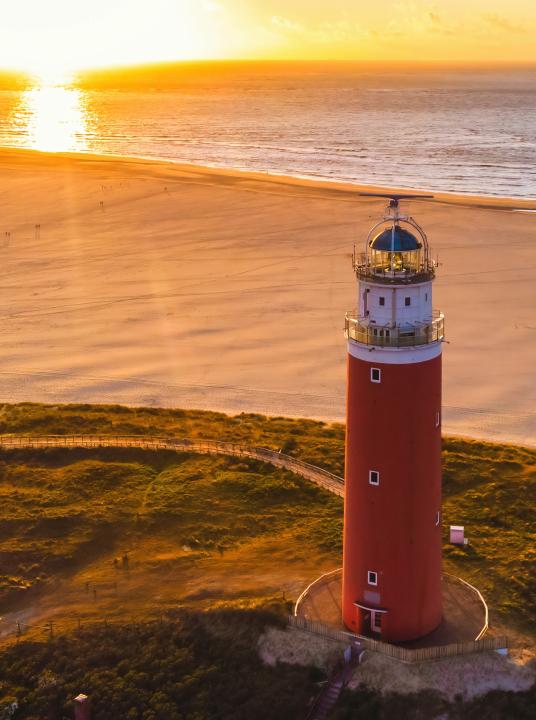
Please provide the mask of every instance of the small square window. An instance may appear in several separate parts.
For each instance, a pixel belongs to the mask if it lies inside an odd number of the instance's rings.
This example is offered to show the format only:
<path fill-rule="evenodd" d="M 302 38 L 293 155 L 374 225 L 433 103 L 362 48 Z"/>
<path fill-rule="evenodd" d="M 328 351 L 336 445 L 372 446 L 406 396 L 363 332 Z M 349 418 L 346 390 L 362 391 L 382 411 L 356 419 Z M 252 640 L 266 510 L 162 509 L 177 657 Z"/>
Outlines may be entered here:
<path fill-rule="evenodd" d="M 406 297 L 405 300 L 405 306 L 410 306 L 411 304 L 411 297 Z"/>
<path fill-rule="evenodd" d="M 377 586 L 378 582 L 378 578 L 377 573 L 376 571 L 368 571 L 368 584 L 370 585 Z"/>
<path fill-rule="evenodd" d="M 372 485 L 379 485 L 380 480 L 380 476 L 379 472 L 374 470 L 370 470 L 369 473 L 369 483 Z"/>
<path fill-rule="evenodd" d="M 380 296 L 379 299 L 379 304 L 380 306 L 384 306 L 385 304 L 385 297 Z"/>
<path fill-rule="evenodd" d="M 381 370 L 378 368 L 371 368 L 371 372 L 370 379 L 371 377 L 371 382 L 376 383 L 380 383 L 381 381 Z"/>

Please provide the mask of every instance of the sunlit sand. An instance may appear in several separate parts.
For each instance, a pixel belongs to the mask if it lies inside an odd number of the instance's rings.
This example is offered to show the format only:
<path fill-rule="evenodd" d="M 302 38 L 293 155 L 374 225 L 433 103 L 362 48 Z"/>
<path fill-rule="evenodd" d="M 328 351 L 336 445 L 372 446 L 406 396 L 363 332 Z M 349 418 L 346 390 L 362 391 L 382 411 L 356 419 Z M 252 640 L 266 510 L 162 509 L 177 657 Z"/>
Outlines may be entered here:
<path fill-rule="evenodd" d="M 353 243 L 362 244 L 371 218 L 377 218 L 382 202 L 355 196 L 356 187 L 197 168 L 142 160 L 44 154 L 28 151 L 2 150 L 0 170 L 1 206 L 0 237 L 3 265 L 3 340 L 1 346 L 0 399 L 4 401 L 101 402 L 208 408 L 234 413 L 245 411 L 344 420 L 345 359 L 344 312 L 355 305 L 351 260 Z M 446 313 L 448 342 L 444 355 L 444 432 L 532 444 L 536 435 L 533 371 L 535 358 L 534 275 L 536 264 L 536 222 L 534 214 L 511 212 L 512 208 L 535 209 L 535 202 L 445 198 L 411 204 L 411 212 L 428 230 L 432 246 L 442 265 L 435 287 L 436 305 Z"/>

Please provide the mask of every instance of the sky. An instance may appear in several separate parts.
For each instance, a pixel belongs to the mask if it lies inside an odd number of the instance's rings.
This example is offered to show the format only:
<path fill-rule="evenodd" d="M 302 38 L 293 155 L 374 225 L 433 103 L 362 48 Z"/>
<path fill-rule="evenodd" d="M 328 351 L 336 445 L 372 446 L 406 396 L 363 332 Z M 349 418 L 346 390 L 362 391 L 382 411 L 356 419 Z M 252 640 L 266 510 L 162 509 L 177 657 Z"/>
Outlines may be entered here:
<path fill-rule="evenodd" d="M 28 70 L 46 75 L 77 69 L 170 60 L 197 59 L 292 59 L 496 63 L 513 62 L 536 63 L 536 0 L 530 0 L 312 0 L 0 0 L 0 67 Z"/>

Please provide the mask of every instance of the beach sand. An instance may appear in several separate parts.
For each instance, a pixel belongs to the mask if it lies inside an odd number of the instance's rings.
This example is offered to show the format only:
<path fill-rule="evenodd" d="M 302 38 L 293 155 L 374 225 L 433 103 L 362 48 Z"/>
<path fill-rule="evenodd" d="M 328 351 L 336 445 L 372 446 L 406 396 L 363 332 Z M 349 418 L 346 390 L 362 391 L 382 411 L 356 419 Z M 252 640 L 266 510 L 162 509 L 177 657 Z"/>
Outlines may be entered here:
<path fill-rule="evenodd" d="M 352 245 L 363 246 L 369 228 L 383 212 L 383 200 L 359 197 L 355 186 L 208 169 L 138 159 L 51 154 L 5 149 L 0 151 L 0 244 L 2 248 L 2 342 L 0 346 L 0 401 L 98 402 L 213 409 L 231 413 L 252 412 L 344 420 L 346 343 L 343 334 L 345 311 L 356 305 L 356 284 L 351 265 Z M 436 195 L 436 201 L 412 201 L 410 212 L 424 227 L 440 261 L 433 305 L 445 312 L 448 344 L 444 346 L 444 433 L 534 445 L 536 437 L 534 365 L 536 338 L 535 288 L 536 264 L 536 213 L 512 211 L 536 209 L 536 201 Z"/>

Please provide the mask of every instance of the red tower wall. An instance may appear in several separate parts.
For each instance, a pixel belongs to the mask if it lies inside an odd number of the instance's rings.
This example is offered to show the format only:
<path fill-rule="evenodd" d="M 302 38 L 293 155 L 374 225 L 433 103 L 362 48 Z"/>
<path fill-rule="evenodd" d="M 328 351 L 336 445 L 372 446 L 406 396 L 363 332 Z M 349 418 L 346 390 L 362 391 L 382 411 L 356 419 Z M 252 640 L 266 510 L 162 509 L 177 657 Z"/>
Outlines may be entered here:
<path fill-rule="evenodd" d="M 441 354 L 430 360 L 408 364 L 384 364 L 357 359 L 350 355 L 348 361 L 347 432 L 346 445 L 343 596 L 343 621 L 354 632 L 366 632 L 370 623 L 366 611 L 356 607 L 355 602 L 388 611 L 381 615 L 381 639 L 392 641 L 408 640 L 428 634 L 440 623 L 442 614 L 441 567 L 441 522 L 437 525 L 437 513 L 441 507 L 441 429 L 436 417 L 441 407 Z M 377 470 L 381 474 L 379 487 L 369 484 L 369 470 Z M 378 573 L 378 583 L 376 588 L 367 583 L 369 569 Z M 370 382 L 372 367 L 381 369 L 381 383 Z"/>

